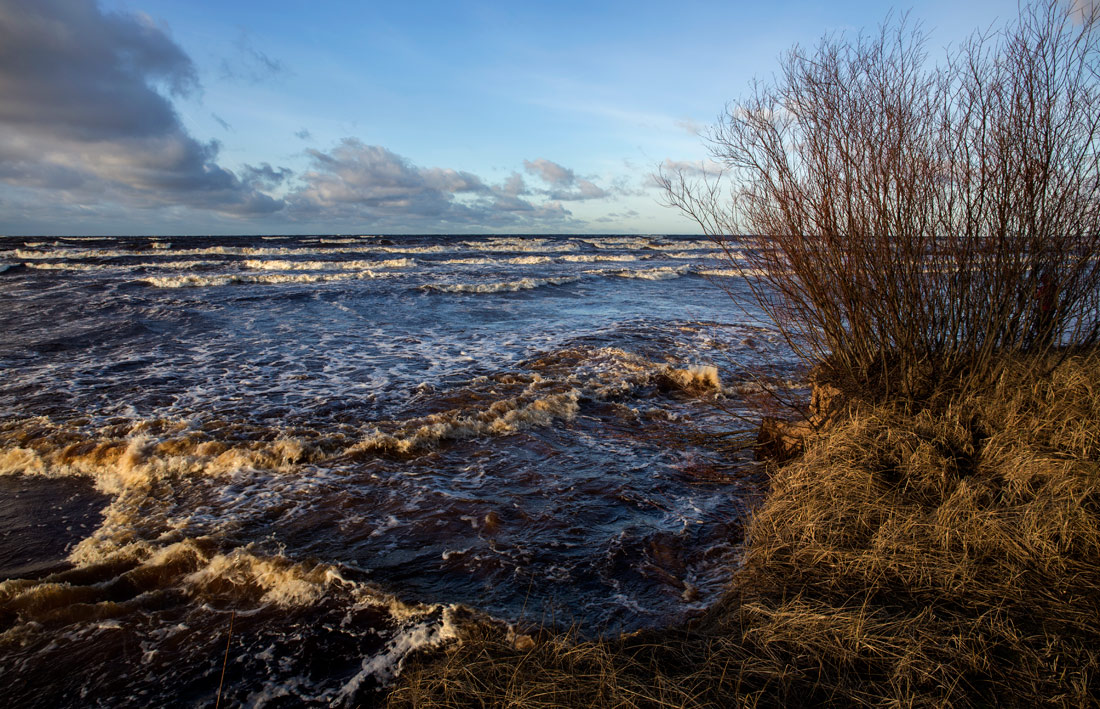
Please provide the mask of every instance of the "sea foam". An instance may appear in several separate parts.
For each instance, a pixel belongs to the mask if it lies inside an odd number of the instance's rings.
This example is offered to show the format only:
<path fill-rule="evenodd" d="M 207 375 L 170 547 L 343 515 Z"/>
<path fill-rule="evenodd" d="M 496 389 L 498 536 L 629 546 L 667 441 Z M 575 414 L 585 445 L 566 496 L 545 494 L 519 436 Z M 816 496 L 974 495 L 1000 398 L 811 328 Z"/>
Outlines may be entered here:
<path fill-rule="evenodd" d="M 536 278 L 524 278 L 513 281 L 477 283 L 444 283 L 426 284 L 419 287 L 423 290 L 450 293 L 488 293 L 511 292 L 526 290 L 552 285 L 563 285 L 579 281 L 580 277 L 570 276 L 564 277 Z"/>

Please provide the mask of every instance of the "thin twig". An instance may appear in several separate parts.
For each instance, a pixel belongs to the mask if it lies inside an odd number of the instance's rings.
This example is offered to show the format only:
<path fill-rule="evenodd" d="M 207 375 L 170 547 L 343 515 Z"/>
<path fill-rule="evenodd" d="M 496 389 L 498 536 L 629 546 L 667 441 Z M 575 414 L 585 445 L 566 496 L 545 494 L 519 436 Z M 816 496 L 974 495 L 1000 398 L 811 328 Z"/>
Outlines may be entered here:
<path fill-rule="evenodd" d="M 235 617 L 235 611 L 231 611 L 230 625 L 227 640 L 226 648 L 223 660 L 223 666 L 217 694 L 215 709 L 220 708 L 220 703 L 226 670 L 229 650 L 233 631 L 233 625 Z"/>

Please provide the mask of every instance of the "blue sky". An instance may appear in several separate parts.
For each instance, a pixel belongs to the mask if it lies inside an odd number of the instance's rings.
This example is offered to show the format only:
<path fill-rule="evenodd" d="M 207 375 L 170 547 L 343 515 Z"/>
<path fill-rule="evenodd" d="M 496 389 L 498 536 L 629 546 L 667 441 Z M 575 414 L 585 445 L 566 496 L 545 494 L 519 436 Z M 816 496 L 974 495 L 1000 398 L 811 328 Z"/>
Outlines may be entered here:
<path fill-rule="evenodd" d="M 558 2 L 293 2 L 278 0 L 0 0 L 0 234 L 403 233 L 695 233 L 695 225 L 661 204 L 649 176 L 661 162 L 703 161 L 707 151 L 695 131 L 707 125 L 757 77 L 767 78 L 781 53 L 795 43 L 812 44 L 825 33 L 874 28 L 891 8 L 877 2 Z M 953 0 L 902 5 L 929 30 L 932 57 L 973 30 L 1016 16 L 1017 0 Z"/>

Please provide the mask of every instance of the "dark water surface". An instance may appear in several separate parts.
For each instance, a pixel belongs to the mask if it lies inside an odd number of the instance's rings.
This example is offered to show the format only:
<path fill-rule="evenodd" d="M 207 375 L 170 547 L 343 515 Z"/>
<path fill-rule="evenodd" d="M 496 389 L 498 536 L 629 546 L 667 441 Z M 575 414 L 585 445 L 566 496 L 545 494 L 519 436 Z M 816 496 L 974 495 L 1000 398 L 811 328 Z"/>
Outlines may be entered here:
<path fill-rule="evenodd" d="M 1 693 L 10 705 L 210 705 L 216 696 L 230 623 L 233 627 L 222 702 L 260 706 L 370 704 L 374 689 L 392 679 L 409 650 L 446 641 L 472 609 L 508 623 L 576 623 L 586 634 L 652 627 L 687 618 L 717 598 L 737 557 L 744 513 L 763 482 L 744 461 L 717 453 L 700 434 L 739 427 L 721 408 L 750 413 L 742 366 L 788 373 L 791 360 L 775 333 L 732 305 L 716 281 L 736 293 L 745 286 L 722 269 L 711 243 L 687 237 L 273 237 L 0 239 L 0 638 Z"/>

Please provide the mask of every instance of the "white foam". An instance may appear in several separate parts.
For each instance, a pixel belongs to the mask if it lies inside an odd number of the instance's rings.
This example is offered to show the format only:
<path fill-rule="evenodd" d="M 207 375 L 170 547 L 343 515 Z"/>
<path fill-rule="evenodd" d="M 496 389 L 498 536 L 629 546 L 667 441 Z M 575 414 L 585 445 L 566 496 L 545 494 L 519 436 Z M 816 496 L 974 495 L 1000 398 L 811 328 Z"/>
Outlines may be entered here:
<path fill-rule="evenodd" d="M 192 260 L 188 261 L 168 261 L 131 264 L 90 264 L 81 262 L 41 263 L 27 263 L 26 266 L 33 269 L 42 270 L 102 271 L 112 271 L 146 269 L 164 269 L 187 270 L 199 267 L 217 265 L 214 261 Z"/>
<path fill-rule="evenodd" d="M 583 239 L 582 241 L 598 249 L 619 250 L 627 250 L 625 249 L 640 250 L 648 247 L 652 244 L 649 239 L 642 237 L 609 237 L 600 239 Z"/>
<path fill-rule="evenodd" d="M 479 283 L 447 283 L 427 284 L 419 287 L 423 290 L 450 293 L 488 293 L 511 292 L 533 289 L 549 285 L 562 285 L 579 281 L 580 277 L 553 277 L 549 278 L 525 278 L 514 281 Z"/>
<path fill-rule="evenodd" d="M 7 475 L 24 474 L 49 477 L 51 471 L 36 451 L 21 446 L 0 451 L 0 475 Z M 53 477 L 60 477 L 64 473 L 55 473 Z"/>
<path fill-rule="evenodd" d="M 669 367 L 664 371 L 668 377 L 682 388 L 687 389 L 694 389 L 692 388 L 722 390 L 717 367 L 710 365 L 691 365 L 685 368 L 677 368 Z"/>
<path fill-rule="evenodd" d="M 546 253 L 567 252 L 576 250 L 576 244 L 568 241 L 564 242 L 542 238 L 495 238 L 484 241 L 465 241 L 461 243 L 472 250 L 483 252 L 531 252 Z"/>
<path fill-rule="evenodd" d="M 572 420 L 579 410 L 580 390 L 570 389 L 566 391 L 536 398 L 529 394 L 518 397 L 496 401 L 486 409 L 471 412 L 456 410 L 404 422 L 399 430 L 392 433 L 376 431 L 348 449 L 347 453 L 378 451 L 402 454 L 433 447 L 443 440 L 456 440 L 495 435 L 507 435 L 527 428 L 548 426 L 557 420 Z"/>
<path fill-rule="evenodd" d="M 531 255 L 533 256 L 523 256 L 505 259 L 496 259 L 481 257 L 474 257 L 450 259 L 435 262 L 440 264 L 459 265 L 493 265 L 502 264 L 525 265 L 532 265 L 549 263 L 553 261 L 553 257 L 547 256 Z"/>
<path fill-rule="evenodd" d="M 651 280 L 666 280 L 678 278 L 690 272 L 689 267 L 682 266 L 680 267 L 660 267 L 648 269 L 631 270 L 633 269 L 595 271 L 594 273 L 632 279 Z"/>
<path fill-rule="evenodd" d="M 60 247 L 45 251 L 41 250 L 15 249 L 15 256 L 20 259 L 28 260 L 51 259 L 65 258 L 72 259 L 97 258 L 114 258 L 134 255 L 141 252 L 136 252 L 127 250 L 107 249 L 85 249 L 73 247 Z"/>
<path fill-rule="evenodd" d="M 209 587 L 215 587 L 229 583 L 238 588 L 261 591 L 260 601 L 284 607 L 307 606 L 314 604 L 324 595 L 330 586 L 343 580 L 333 567 L 325 564 L 310 565 L 293 563 L 283 557 L 260 557 L 253 554 L 246 548 L 238 548 L 227 554 L 218 554 L 209 559 L 201 568 L 185 577 L 184 584 L 199 590 Z"/>
<path fill-rule="evenodd" d="M 719 251 L 703 253 L 692 251 L 682 251 L 680 252 L 667 252 L 661 255 L 665 258 L 685 260 L 690 259 L 720 259 L 726 255 Z"/>
<path fill-rule="evenodd" d="M 761 269 L 747 268 L 735 269 L 703 269 L 698 271 L 699 275 L 714 277 L 724 277 L 761 276 L 766 275 L 766 271 Z"/>
<path fill-rule="evenodd" d="M 350 702 L 355 696 L 364 681 L 370 677 L 385 686 L 394 680 L 402 671 L 405 659 L 414 651 L 435 647 L 443 643 L 457 638 L 458 634 L 454 618 L 457 606 L 452 605 L 443 609 L 441 622 L 437 623 L 431 620 L 424 620 L 405 629 L 389 640 L 384 651 L 374 656 L 363 659 L 360 671 L 345 684 L 336 695 L 334 704 Z"/>
<path fill-rule="evenodd" d="M 305 256 L 339 254 L 373 253 L 379 250 L 376 246 L 362 246 L 325 249 L 320 249 L 316 247 L 240 247 L 216 246 L 210 247 L 175 250 L 173 253 L 184 255 L 199 255 L 280 256 Z"/>
<path fill-rule="evenodd" d="M 432 252 L 446 250 L 442 247 L 403 248 L 369 245 L 353 246 L 349 245 L 338 248 L 300 247 L 252 247 L 214 246 L 172 249 L 164 247 L 158 248 L 162 253 L 177 256 L 300 256 L 367 253 L 401 253 Z M 135 249 L 105 249 L 83 248 L 73 246 L 46 250 L 16 249 L 15 253 L 17 258 L 28 260 L 65 258 L 70 259 L 113 258 L 147 255 L 149 250 Z"/>
<path fill-rule="evenodd" d="M 129 266 L 93 264 L 74 262 L 62 262 L 58 263 L 54 262 L 30 262 L 25 264 L 26 267 L 37 270 L 57 270 L 90 271 L 118 270 L 129 268 Z"/>
<path fill-rule="evenodd" d="M 664 251 L 680 251 L 703 250 L 711 250 L 715 248 L 715 243 L 708 240 L 703 240 L 699 241 L 679 241 L 671 243 L 650 243 L 647 248 Z"/>
<path fill-rule="evenodd" d="M 213 287 L 237 284 L 307 284 L 384 277 L 388 274 L 365 270 L 364 271 L 333 273 L 308 273 L 232 274 L 202 275 L 190 274 L 186 275 L 142 278 L 143 282 L 158 288 Z"/>
<path fill-rule="evenodd" d="M 373 252 L 388 253 L 423 254 L 447 253 L 452 251 L 461 250 L 454 246 L 446 245 L 420 246 L 398 246 L 373 246 L 368 249 Z"/>
<path fill-rule="evenodd" d="M 248 259 L 243 262 L 244 267 L 255 270 L 294 271 L 359 271 L 375 269 L 402 268 L 412 267 L 416 265 L 415 260 L 407 258 L 372 261 L 358 260 L 348 261 L 320 261 L 312 260 L 304 261 Z"/>
<path fill-rule="evenodd" d="M 90 433 L 82 441 L 72 431 L 58 430 L 57 443 L 50 447 L 48 435 L 41 436 L 38 448 L 15 446 L 0 449 L 0 475 L 24 474 L 45 477 L 83 476 L 91 478 L 99 490 L 107 494 L 120 495 L 131 489 L 144 489 L 157 480 L 179 475 L 221 477 L 243 470 L 288 470 L 302 463 L 324 457 L 323 453 L 313 444 L 294 437 L 282 436 L 266 442 L 247 441 L 230 444 L 204 438 L 188 438 L 186 424 L 181 422 L 157 439 L 146 436 L 141 432 L 147 422 L 139 420 L 131 424 L 125 438 Z"/>
<path fill-rule="evenodd" d="M 476 258 L 466 258 L 450 259 L 439 261 L 436 263 L 451 265 L 488 265 L 496 263 L 498 262 L 496 260 L 480 257 Z"/>
<path fill-rule="evenodd" d="M 586 263 L 595 262 L 627 262 L 639 260 L 637 256 L 632 254 L 573 254 L 561 256 L 561 261 Z"/>

